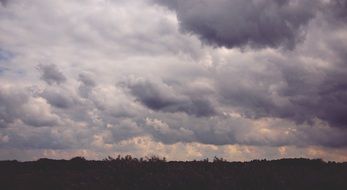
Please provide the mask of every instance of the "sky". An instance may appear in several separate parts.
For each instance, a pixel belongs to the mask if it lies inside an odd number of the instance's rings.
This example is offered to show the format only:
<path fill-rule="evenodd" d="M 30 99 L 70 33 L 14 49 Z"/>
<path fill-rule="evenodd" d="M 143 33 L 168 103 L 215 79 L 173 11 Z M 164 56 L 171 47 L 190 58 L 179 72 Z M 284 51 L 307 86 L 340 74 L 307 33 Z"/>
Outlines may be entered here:
<path fill-rule="evenodd" d="M 231 161 L 239 161 L 301 157 L 347 162 L 347 0 L 89 0 L 0 0 L 0 159 L 34 160 L 42 157 L 58 159 L 68 159 L 75 156 L 83 156 L 89 159 L 102 159 L 108 156 L 131 155 L 137 157 L 155 155 L 164 156 L 169 160 L 188 160 L 221 157 Z"/>

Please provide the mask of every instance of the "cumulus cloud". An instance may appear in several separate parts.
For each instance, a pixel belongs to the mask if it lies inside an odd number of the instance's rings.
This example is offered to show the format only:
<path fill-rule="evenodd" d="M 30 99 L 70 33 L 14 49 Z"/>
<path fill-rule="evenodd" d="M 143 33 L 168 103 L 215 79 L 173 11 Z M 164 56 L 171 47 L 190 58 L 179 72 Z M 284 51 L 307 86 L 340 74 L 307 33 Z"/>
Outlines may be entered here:
<path fill-rule="evenodd" d="M 183 126 L 177 129 L 171 127 L 166 123 L 165 122 L 158 119 L 156 119 L 146 118 L 145 122 L 146 126 L 148 126 L 153 136 L 163 142 L 166 143 L 170 144 L 180 142 L 192 142 L 194 138 L 194 132 L 188 129 Z"/>
<path fill-rule="evenodd" d="M 66 109 L 72 106 L 74 106 L 75 102 L 73 95 L 67 93 L 69 92 L 66 89 L 64 90 L 57 89 L 47 88 L 40 94 L 40 96 L 46 99 L 49 104 L 58 108 Z"/>
<path fill-rule="evenodd" d="M 59 117 L 52 113 L 49 105 L 41 98 L 37 98 L 33 97 L 22 89 L 15 89 L 14 87 L 0 86 L 0 100 L 1 104 L 0 109 L 1 110 L 0 115 L 1 127 L 8 127 L 13 124 L 17 122 L 22 122 L 27 125 L 33 126 L 34 127 L 53 126 L 57 125 L 59 121 Z"/>
<path fill-rule="evenodd" d="M 40 64 L 39 66 L 38 64 L 38 68 L 42 73 L 41 79 L 50 85 L 53 84 L 60 84 L 66 81 L 66 77 L 62 74 L 62 72 L 58 70 L 57 66 L 53 64 L 49 64 L 45 65 L 44 64 Z"/>
<path fill-rule="evenodd" d="M 148 80 L 141 78 L 135 78 L 127 81 L 125 85 L 130 89 L 131 94 L 135 96 L 139 101 L 149 108 L 154 110 L 168 112 L 182 112 L 193 115 L 198 116 L 208 116 L 215 115 L 216 111 L 211 103 L 208 99 L 201 99 L 198 97 L 191 96 L 187 96 L 176 91 L 173 87 L 168 85 L 161 81 L 154 81 Z"/>
<path fill-rule="evenodd" d="M 79 92 L 82 97 L 88 97 L 90 94 L 92 90 L 96 85 L 96 84 L 90 73 L 82 73 L 80 74 L 79 75 L 79 80 L 81 83 L 79 88 Z"/>
<path fill-rule="evenodd" d="M 24 103 L 28 101 L 28 97 L 24 94 L 19 92 L 13 91 L 9 91 L 11 90 L 7 88 L 9 87 L 4 87 L 0 88 L 0 105 L 1 109 L 0 114 L 0 126 L 3 128 L 14 122 L 19 114 L 19 109 Z"/>

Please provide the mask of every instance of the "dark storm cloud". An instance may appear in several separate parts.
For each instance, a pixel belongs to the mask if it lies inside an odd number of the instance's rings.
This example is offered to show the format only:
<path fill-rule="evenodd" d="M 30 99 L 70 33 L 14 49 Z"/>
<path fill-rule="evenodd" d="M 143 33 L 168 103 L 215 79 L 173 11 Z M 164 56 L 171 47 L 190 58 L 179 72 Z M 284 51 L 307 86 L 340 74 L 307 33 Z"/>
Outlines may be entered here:
<path fill-rule="evenodd" d="M 347 120 L 345 116 L 347 112 L 347 85 L 346 78 L 347 74 L 346 69 L 331 70 L 327 70 L 322 73 L 318 73 L 300 68 L 288 68 L 283 71 L 284 78 L 288 86 L 282 89 L 278 92 L 285 97 L 287 97 L 290 102 L 290 106 L 282 108 L 282 113 L 287 113 L 283 116 L 290 117 L 298 122 L 311 121 L 315 118 L 318 118 L 329 123 L 333 127 L 340 127 L 347 128 Z"/>
<path fill-rule="evenodd" d="M 50 85 L 53 84 L 60 84 L 66 81 L 66 78 L 61 71 L 60 72 L 56 65 L 52 64 L 44 65 L 45 64 L 40 64 L 39 66 L 38 64 L 38 69 L 42 72 L 41 79 L 45 81 L 46 83 Z"/>
<path fill-rule="evenodd" d="M 347 70 L 340 64 L 338 59 L 329 67 L 319 67 L 316 62 L 310 63 L 305 63 L 302 59 L 294 58 L 289 56 L 284 59 L 271 58 L 269 55 L 265 61 L 260 58 L 258 63 L 242 63 L 242 66 L 225 66 L 222 71 L 218 72 L 217 81 L 221 102 L 232 106 L 245 117 L 250 118 L 259 118 L 268 117 L 288 119 L 299 124 L 307 123 L 312 125 L 317 118 L 328 123 L 330 127 L 347 128 L 347 121 L 346 117 L 347 109 Z M 241 78 L 237 75 L 238 71 L 244 74 Z M 251 70 L 251 64 L 254 64 Z"/>
<path fill-rule="evenodd" d="M 9 0 L 0 0 L 0 4 L 4 6 L 7 5 L 7 4 Z"/>
<path fill-rule="evenodd" d="M 164 5 L 177 12 L 177 16 L 180 22 L 181 29 L 186 32 L 197 34 L 203 41 L 213 45 L 224 46 L 229 48 L 250 46 L 256 48 L 274 47 L 272 48 L 283 47 L 292 49 L 304 36 L 306 27 L 310 20 L 314 17 L 320 1 L 312 0 L 293 1 L 289 0 L 218 0 L 214 1 L 204 0 L 153 0 L 158 3 Z"/>
<path fill-rule="evenodd" d="M 316 39 L 327 46 L 334 53 L 333 57 L 325 58 L 316 53 L 307 57 L 313 56 L 330 63 L 332 68 L 320 68 L 313 65 L 308 66 L 294 56 L 304 56 L 299 52 L 286 56 L 285 60 L 271 60 L 271 62 L 260 63 L 264 69 L 256 71 L 250 63 L 245 67 L 233 68 L 229 69 L 226 65 L 225 71 L 217 74 L 220 95 L 224 102 L 236 108 L 243 116 L 254 119 L 265 117 L 283 118 L 294 121 L 298 124 L 307 123 L 312 124 L 316 118 L 326 122 L 333 127 L 347 128 L 347 120 L 345 116 L 347 112 L 346 100 L 346 69 L 340 65 L 345 65 L 347 56 L 346 45 L 342 41 L 327 39 Z M 292 48 L 309 32 L 313 33 L 321 30 L 325 33 L 329 33 L 333 36 L 335 32 L 341 29 L 336 21 L 341 21 L 345 23 L 347 16 L 347 0 L 316 1 L 306 0 L 302 1 L 288 0 L 279 1 L 269 0 L 250 0 L 246 1 L 234 0 L 200 1 L 196 0 L 182 1 L 156 0 L 157 3 L 164 5 L 176 12 L 182 30 L 196 34 L 204 41 L 217 46 L 236 47 L 250 46 L 255 47 L 283 47 Z M 315 22 L 326 23 L 329 29 L 316 25 L 309 29 L 308 23 L 314 19 L 319 10 L 320 16 Z"/>
<path fill-rule="evenodd" d="M 328 9 L 327 9 L 330 15 L 331 16 L 332 16 L 336 19 L 345 22 L 347 22 L 347 1 L 345 0 L 332 0 L 328 6 Z"/>
<path fill-rule="evenodd" d="M 129 81 L 125 84 L 130 90 L 131 94 L 135 96 L 140 102 L 149 108 L 157 111 L 170 112 L 184 112 L 188 114 L 197 116 L 201 117 L 215 115 L 216 111 L 213 106 L 211 102 L 207 99 L 192 95 L 186 96 L 175 91 L 173 87 L 160 81 L 154 81 L 143 79 L 139 79 L 137 80 Z"/>

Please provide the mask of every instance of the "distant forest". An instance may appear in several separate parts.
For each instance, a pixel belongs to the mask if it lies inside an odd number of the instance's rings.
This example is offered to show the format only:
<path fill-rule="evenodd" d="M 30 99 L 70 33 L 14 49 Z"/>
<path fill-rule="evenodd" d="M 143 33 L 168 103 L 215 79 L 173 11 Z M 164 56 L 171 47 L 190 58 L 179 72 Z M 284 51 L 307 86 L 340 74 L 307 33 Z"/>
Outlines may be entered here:
<path fill-rule="evenodd" d="M 327 190 L 347 190 L 347 163 L 325 162 L 319 159 L 314 160 L 304 159 L 285 159 L 269 161 L 265 160 L 255 160 L 248 162 L 228 162 L 221 158 L 216 157 L 210 161 L 207 159 L 199 161 L 167 161 L 163 158 L 154 156 L 147 158 L 133 158 L 130 156 L 123 157 L 119 156 L 116 158 L 109 157 L 100 161 L 87 160 L 82 157 L 76 157 L 70 160 L 62 160 L 40 159 L 36 161 L 25 162 L 11 161 L 0 161 L 0 189 L 5 190 L 101 190 L 212 190 Z"/>

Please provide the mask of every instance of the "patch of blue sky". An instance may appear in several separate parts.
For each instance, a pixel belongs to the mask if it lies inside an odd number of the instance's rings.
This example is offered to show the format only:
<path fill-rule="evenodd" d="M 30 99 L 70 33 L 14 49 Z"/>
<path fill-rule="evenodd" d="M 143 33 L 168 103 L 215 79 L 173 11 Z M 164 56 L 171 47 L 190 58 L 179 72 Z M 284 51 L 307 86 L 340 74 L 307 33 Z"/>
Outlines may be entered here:
<path fill-rule="evenodd" d="M 6 66 L 6 62 L 13 58 L 14 57 L 13 53 L 10 52 L 0 48 L 0 74 L 2 74 L 6 71 L 9 70 Z"/>
<path fill-rule="evenodd" d="M 0 47 L 0 62 L 7 61 L 14 57 L 13 53 L 10 52 L 2 49 Z"/>

